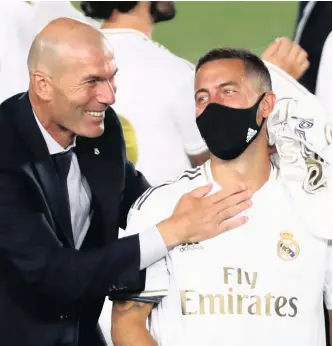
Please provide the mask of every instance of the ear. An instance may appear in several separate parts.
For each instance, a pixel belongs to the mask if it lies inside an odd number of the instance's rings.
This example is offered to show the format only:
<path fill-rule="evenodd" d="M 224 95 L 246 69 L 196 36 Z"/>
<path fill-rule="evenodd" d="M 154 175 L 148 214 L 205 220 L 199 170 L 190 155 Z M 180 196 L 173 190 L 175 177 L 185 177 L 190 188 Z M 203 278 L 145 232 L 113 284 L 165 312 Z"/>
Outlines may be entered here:
<path fill-rule="evenodd" d="M 258 114 L 261 115 L 262 118 L 267 118 L 272 112 L 274 108 L 275 104 L 276 98 L 275 94 L 271 91 L 272 92 L 267 92 L 264 97 L 260 104 Z"/>
<path fill-rule="evenodd" d="M 33 72 L 30 78 L 32 87 L 34 91 L 38 96 L 40 98 L 45 101 L 50 101 L 52 97 L 52 82 L 50 78 L 44 73 L 40 72 Z"/>

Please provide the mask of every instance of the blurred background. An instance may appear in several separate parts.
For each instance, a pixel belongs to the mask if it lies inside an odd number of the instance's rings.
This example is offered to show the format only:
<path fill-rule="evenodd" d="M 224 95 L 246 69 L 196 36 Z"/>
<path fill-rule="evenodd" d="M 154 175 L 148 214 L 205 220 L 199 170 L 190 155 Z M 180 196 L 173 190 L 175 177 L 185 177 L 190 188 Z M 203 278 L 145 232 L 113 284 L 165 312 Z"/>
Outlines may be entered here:
<path fill-rule="evenodd" d="M 154 25 L 152 38 L 158 44 L 162 45 L 174 54 L 195 64 L 199 58 L 214 47 L 222 47 L 245 48 L 260 56 L 277 37 L 286 37 L 298 44 L 307 52 L 310 62 L 310 67 L 301 78 L 288 73 L 311 92 L 316 94 L 327 108 L 331 117 L 333 113 L 331 108 L 332 82 L 332 51 L 331 44 L 332 16 L 332 2 L 298 1 L 176 1 L 176 15 L 174 19 Z M 134 73 L 127 81 L 125 72 L 123 87 L 118 88 L 115 109 L 123 126 L 127 157 L 147 176 L 149 172 L 162 181 L 150 181 L 154 186 L 177 176 L 169 176 L 165 180 L 162 174 L 170 174 L 164 166 L 176 166 L 176 157 L 186 166 L 179 173 L 190 167 L 190 161 L 185 157 L 184 145 L 178 148 L 175 140 L 187 138 L 173 125 L 171 135 L 158 119 L 179 119 L 186 113 L 191 115 L 194 109 L 192 80 L 183 98 L 183 93 L 175 93 L 174 98 L 166 98 L 164 90 L 165 78 L 157 78 L 155 83 L 151 83 Z M 33 2 L 8 0 L 0 12 L 0 102 L 17 93 L 27 90 L 29 79 L 26 62 L 32 40 L 42 27 L 55 18 L 65 16 L 84 19 L 74 8 L 81 12 L 80 2 L 56 1 L 46 1 L 43 8 L 34 5 L 38 2 Z M 167 86 L 181 84 L 194 75 L 193 67 L 189 68 L 183 61 L 167 53 L 164 59 L 173 61 L 170 80 Z M 110 338 L 110 305 L 106 305 L 99 322 L 109 345 L 113 345 Z M 154 68 L 160 64 L 158 71 L 163 70 L 166 65 L 158 59 L 144 55 L 145 77 L 151 74 L 150 65 L 154 64 Z M 134 54 L 127 54 L 126 48 L 120 46 L 120 56 L 125 57 L 123 64 L 128 65 L 131 72 L 134 63 L 137 67 Z M 156 105 L 145 94 L 147 88 L 157 100 Z M 175 71 L 179 63 L 184 71 L 183 77 Z M 285 81 L 282 76 L 280 88 L 287 92 Z M 325 63 L 322 63 L 322 54 L 324 44 L 326 48 Z M 126 88 L 133 85 L 134 74 L 139 87 Z M 181 105 L 179 113 L 175 112 L 175 104 Z M 94 26 L 99 27 L 99 23 L 92 20 Z M 170 151 L 164 151 L 163 143 Z M 185 96 L 190 89 L 190 98 Z M 194 112 L 190 122 L 194 123 Z M 315 86 L 319 79 L 320 88 Z M 316 76 L 320 71 L 322 78 Z M 288 54 L 284 54 L 283 58 L 288 58 Z M 131 93 L 133 88 L 135 99 Z M 126 106 L 131 106 L 128 112 Z M 120 67 L 119 79 L 122 72 Z"/>
<path fill-rule="evenodd" d="M 195 63 L 199 57 L 212 48 L 221 45 L 248 49 L 257 54 L 261 54 L 268 45 L 275 37 L 282 36 L 293 37 L 297 13 L 298 2 L 294 1 L 190 1 L 176 1 L 177 16 L 171 21 L 163 22 L 155 26 L 152 38 L 163 45 L 175 54 Z M 79 2 L 72 2 L 73 6 L 79 9 Z"/>

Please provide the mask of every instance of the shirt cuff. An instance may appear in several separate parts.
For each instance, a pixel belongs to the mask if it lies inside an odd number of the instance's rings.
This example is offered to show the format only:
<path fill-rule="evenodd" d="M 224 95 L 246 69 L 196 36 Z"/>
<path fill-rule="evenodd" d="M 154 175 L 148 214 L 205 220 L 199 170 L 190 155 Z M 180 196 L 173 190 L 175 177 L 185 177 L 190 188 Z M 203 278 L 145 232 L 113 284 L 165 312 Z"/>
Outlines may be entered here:
<path fill-rule="evenodd" d="M 148 267 L 154 263 L 167 255 L 168 251 L 163 239 L 161 235 L 156 226 L 154 226 L 139 234 L 140 248 L 140 270 L 144 269 Z"/>

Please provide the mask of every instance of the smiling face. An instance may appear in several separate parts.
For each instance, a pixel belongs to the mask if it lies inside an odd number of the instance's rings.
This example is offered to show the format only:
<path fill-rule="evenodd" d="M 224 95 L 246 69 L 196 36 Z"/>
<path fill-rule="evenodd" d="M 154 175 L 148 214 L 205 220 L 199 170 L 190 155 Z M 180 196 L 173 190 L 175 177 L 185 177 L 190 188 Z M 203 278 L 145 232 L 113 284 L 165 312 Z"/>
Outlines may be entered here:
<path fill-rule="evenodd" d="M 86 137 L 96 137 L 101 135 L 104 130 L 104 123 L 105 111 L 109 105 L 114 104 L 116 88 L 114 81 L 115 74 L 117 70 L 113 54 L 104 42 L 101 47 L 92 47 L 88 49 L 80 49 L 73 51 L 66 56 L 66 62 L 59 73 L 54 73 L 50 85 L 50 93 L 49 108 L 52 115 L 52 121 L 57 127 L 74 135 L 78 135 Z"/>
<path fill-rule="evenodd" d="M 255 80 L 247 75 L 244 64 L 240 59 L 220 59 L 205 63 L 205 64 L 200 67 L 196 75 L 195 82 L 195 93 L 196 113 L 198 117 L 205 109 L 209 103 L 215 103 L 234 108 L 248 108 L 256 103 L 260 95 L 255 86 Z"/>

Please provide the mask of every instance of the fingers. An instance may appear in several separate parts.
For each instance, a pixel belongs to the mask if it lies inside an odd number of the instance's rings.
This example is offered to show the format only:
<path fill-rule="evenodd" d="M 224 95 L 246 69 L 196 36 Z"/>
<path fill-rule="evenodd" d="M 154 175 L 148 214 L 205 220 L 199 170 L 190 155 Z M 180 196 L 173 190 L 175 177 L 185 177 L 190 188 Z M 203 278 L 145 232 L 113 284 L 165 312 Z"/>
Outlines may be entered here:
<path fill-rule="evenodd" d="M 294 43 L 293 43 L 289 53 L 290 58 L 295 59 L 297 62 L 297 58 L 300 56 L 302 56 L 304 51 L 303 50 L 298 44 Z"/>
<path fill-rule="evenodd" d="M 289 54 L 292 48 L 293 42 L 289 39 L 285 37 L 279 37 L 281 38 L 277 38 L 276 41 L 277 42 L 279 43 L 279 47 L 278 52 L 281 57 L 287 57 Z"/>
<path fill-rule="evenodd" d="M 303 49 L 299 45 L 294 43 L 293 46 L 293 47 L 290 53 L 292 61 L 293 59 L 298 69 L 297 74 L 298 72 L 298 78 L 301 77 L 308 68 L 309 66 L 308 56 L 307 52 Z"/>
<path fill-rule="evenodd" d="M 197 203 L 211 191 L 213 185 L 210 182 L 210 184 L 197 188 L 190 192 L 183 195 L 178 202 L 173 212 L 173 216 L 190 210 L 194 207 L 195 203 Z"/>
<path fill-rule="evenodd" d="M 305 60 L 300 66 L 299 78 L 305 73 L 308 68 L 309 68 L 310 64 L 308 60 Z"/>
<path fill-rule="evenodd" d="M 247 190 L 246 185 L 242 183 L 238 183 L 223 189 L 210 196 L 205 199 L 205 204 L 215 204 L 220 202 L 235 194 L 245 191 Z"/>
<path fill-rule="evenodd" d="M 271 44 L 263 54 L 263 59 L 277 66 L 283 70 L 296 79 L 300 78 L 309 67 L 308 55 L 306 51 L 297 44 L 293 42 L 287 37 L 278 37 L 273 44 Z"/>
<path fill-rule="evenodd" d="M 248 218 L 245 216 L 241 216 L 230 220 L 225 221 L 220 224 L 219 229 L 222 232 L 220 233 L 227 231 L 238 228 L 239 227 L 243 225 L 247 222 L 248 222 Z"/>
<path fill-rule="evenodd" d="M 273 42 L 273 43 L 269 45 L 265 51 L 263 52 L 262 57 L 263 60 L 267 60 L 276 54 L 279 46 L 279 42 Z"/>
<path fill-rule="evenodd" d="M 220 211 L 217 216 L 217 220 L 218 224 L 220 224 L 227 220 L 231 219 L 232 218 L 242 212 L 246 210 L 252 206 L 252 202 L 250 200 L 246 200 L 244 201 L 243 201 L 238 204 L 231 206 Z"/>
<path fill-rule="evenodd" d="M 189 193 L 188 195 L 191 197 L 196 198 L 202 198 L 208 194 L 211 190 L 213 185 L 211 183 L 207 185 L 197 188 Z"/>
<path fill-rule="evenodd" d="M 244 190 L 244 191 L 234 194 L 220 201 L 214 205 L 214 209 L 216 209 L 218 213 L 219 212 L 234 206 L 242 202 L 249 200 L 252 196 L 252 195 L 248 190 Z"/>
<path fill-rule="evenodd" d="M 308 56 L 307 52 L 300 47 L 298 48 L 300 48 L 296 55 L 296 58 L 295 59 L 298 64 L 305 63 L 303 62 L 308 61 Z"/>

